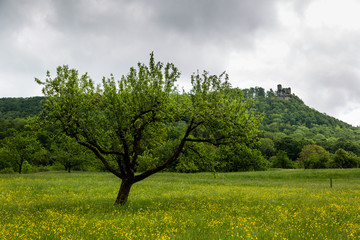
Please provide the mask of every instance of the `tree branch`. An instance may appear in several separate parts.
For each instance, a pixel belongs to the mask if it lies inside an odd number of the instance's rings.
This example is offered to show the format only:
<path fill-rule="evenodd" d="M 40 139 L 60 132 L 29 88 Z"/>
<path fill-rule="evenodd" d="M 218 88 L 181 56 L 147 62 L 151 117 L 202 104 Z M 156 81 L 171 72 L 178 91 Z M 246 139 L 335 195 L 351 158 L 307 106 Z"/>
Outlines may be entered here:
<path fill-rule="evenodd" d="M 93 145 L 94 147 L 98 149 L 100 153 L 110 155 L 110 154 L 123 156 L 126 154 L 124 153 L 119 151 L 111 150 L 105 150 L 98 145 L 95 141 L 89 141 L 89 144 Z"/>
<path fill-rule="evenodd" d="M 107 161 L 101 154 L 97 148 L 90 144 L 86 142 L 80 140 L 80 139 L 78 136 L 74 135 L 73 137 L 76 139 L 79 144 L 86 147 L 92 151 L 96 156 L 96 157 L 100 159 L 106 168 L 107 169 L 112 173 L 118 177 L 122 179 L 123 179 L 123 174 L 120 173 L 110 166 L 110 165 Z"/>
<path fill-rule="evenodd" d="M 164 169 L 172 163 L 176 161 L 181 153 L 185 145 L 187 137 L 188 137 L 193 129 L 193 127 L 194 121 L 192 120 L 189 125 L 179 145 L 172 156 L 164 163 L 161 165 L 145 172 L 139 175 L 135 176 L 134 182 L 137 182 L 142 180 Z"/>

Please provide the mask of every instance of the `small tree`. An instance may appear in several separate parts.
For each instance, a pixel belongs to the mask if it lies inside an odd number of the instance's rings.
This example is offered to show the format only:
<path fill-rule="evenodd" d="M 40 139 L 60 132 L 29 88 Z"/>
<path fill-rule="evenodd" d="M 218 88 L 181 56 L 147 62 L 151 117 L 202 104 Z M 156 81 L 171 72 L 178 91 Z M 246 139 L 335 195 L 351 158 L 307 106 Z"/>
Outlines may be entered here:
<path fill-rule="evenodd" d="M 15 132 L 13 137 L 5 138 L 4 143 L 4 148 L 8 154 L 8 158 L 12 165 L 13 165 L 13 169 L 17 169 L 18 173 L 22 173 L 22 168 L 25 161 L 29 163 L 33 162 L 34 157 L 36 153 L 42 149 L 41 145 L 34 134 L 30 132 L 24 131 L 26 132 Z"/>
<path fill-rule="evenodd" d="M 80 144 L 90 149 L 109 171 L 121 179 L 120 189 L 115 204 L 124 204 L 127 200 L 132 185 L 166 168 L 177 161 L 180 155 L 189 143 L 205 142 L 217 145 L 230 143 L 235 141 L 244 144 L 251 142 L 257 134 L 261 118 L 253 113 L 251 102 L 244 102 L 240 99 L 230 101 L 226 94 L 230 87 L 226 73 L 219 76 L 211 75 L 206 72 L 192 76 L 191 81 L 194 88 L 188 93 L 181 94 L 175 89 L 175 84 L 180 75 L 178 69 L 171 63 L 165 64 L 156 61 L 151 53 L 149 67 L 139 62 L 137 69 L 131 68 L 129 74 L 116 81 L 112 75 L 107 79 L 103 78 L 102 85 L 96 86 L 86 73 L 79 78 L 78 71 L 67 66 L 58 67 L 56 76 L 53 80 L 48 71 L 46 81 L 35 80 L 44 86 L 43 92 L 47 98 L 45 109 L 41 115 L 42 121 L 52 124 L 59 122 L 64 133 L 73 138 Z M 137 174 L 138 159 L 147 159 L 140 156 L 147 155 L 162 147 L 168 140 L 166 127 L 181 121 L 186 122 L 180 138 L 174 142 L 171 152 L 166 158 L 162 158 L 156 166 Z"/>
<path fill-rule="evenodd" d="M 66 171 L 70 172 L 75 167 L 85 166 L 89 162 L 92 157 L 89 153 L 90 150 L 78 144 L 74 139 L 69 137 L 65 135 L 60 135 L 53 143 L 51 147 L 52 151 L 52 157 L 54 161 L 59 163 L 64 166 Z"/>

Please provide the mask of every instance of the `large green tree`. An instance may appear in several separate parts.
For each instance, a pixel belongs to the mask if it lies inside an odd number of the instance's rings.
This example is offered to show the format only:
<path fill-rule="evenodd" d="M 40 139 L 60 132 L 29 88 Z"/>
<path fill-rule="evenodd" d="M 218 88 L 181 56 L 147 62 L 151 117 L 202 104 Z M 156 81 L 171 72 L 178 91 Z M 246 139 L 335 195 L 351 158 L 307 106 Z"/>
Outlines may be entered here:
<path fill-rule="evenodd" d="M 204 142 L 216 145 L 238 142 L 244 145 L 252 142 L 257 135 L 261 118 L 252 111 L 252 102 L 240 99 L 230 99 L 226 96 L 230 89 L 227 74 L 215 75 L 210 75 L 206 72 L 191 76 L 192 90 L 187 93 L 178 93 L 175 84 L 180 75 L 178 69 L 171 63 L 164 64 L 156 61 L 151 53 L 149 65 L 138 63 L 137 68 L 132 67 L 127 75 L 116 81 L 113 76 L 103 80 L 101 85 L 95 85 L 87 74 L 79 76 L 78 71 L 67 66 L 58 67 L 56 77 L 52 79 L 48 71 L 45 81 L 35 79 L 38 83 L 43 85 L 43 92 L 47 99 L 44 110 L 40 116 L 43 121 L 51 124 L 60 123 L 63 132 L 76 140 L 80 144 L 90 149 L 109 171 L 121 179 L 120 189 L 115 204 L 124 204 L 127 200 L 132 185 L 166 168 L 177 161 L 182 152 L 189 144 Z M 170 153 L 153 167 L 137 174 L 138 161 L 144 153 L 149 157 L 149 152 L 163 147 L 167 142 L 167 127 L 182 121 L 186 123 L 180 137 L 172 145 Z"/>

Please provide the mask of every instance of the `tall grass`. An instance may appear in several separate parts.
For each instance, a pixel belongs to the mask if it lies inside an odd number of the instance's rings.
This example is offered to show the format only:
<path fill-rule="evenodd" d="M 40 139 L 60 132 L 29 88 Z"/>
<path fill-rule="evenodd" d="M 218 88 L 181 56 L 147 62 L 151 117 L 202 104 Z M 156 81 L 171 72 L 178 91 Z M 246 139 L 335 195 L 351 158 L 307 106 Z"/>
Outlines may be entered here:
<path fill-rule="evenodd" d="M 113 206 L 120 183 L 118 179 L 107 173 L 81 173 L 50 172 L 22 175 L 0 175 L 0 239 L 359 239 L 360 231 L 360 169 L 338 170 L 327 170 L 283 170 L 262 172 L 224 173 L 213 174 L 209 173 L 189 174 L 160 173 L 134 185 L 127 205 L 122 207 Z M 329 183 L 329 178 L 333 178 L 333 188 Z"/>

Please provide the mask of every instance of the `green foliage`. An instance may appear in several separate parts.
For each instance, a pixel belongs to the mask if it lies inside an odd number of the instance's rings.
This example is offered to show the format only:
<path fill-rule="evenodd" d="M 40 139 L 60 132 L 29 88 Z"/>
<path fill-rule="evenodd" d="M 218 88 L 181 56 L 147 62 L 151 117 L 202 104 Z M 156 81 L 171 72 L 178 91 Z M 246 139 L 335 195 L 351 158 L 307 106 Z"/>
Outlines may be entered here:
<path fill-rule="evenodd" d="M 80 145 L 73 139 L 65 135 L 58 135 L 56 139 L 53 143 L 51 147 L 52 152 L 51 157 L 53 161 L 61 164 L 69 173 L 75 168 L 81 169 L 83 167 L 89 164 L 94 158 L 90 151 L 86 148 Z"/>
<path fill-rule="evenodd" d="M 210 144 L 206 143 L 199 143 L 197 144 L 190 144 L 186 147 L 184 152 L 179 158 L 179 160 L 175 167 L 175 171 L 184 173 L 201 172 L 214 172 L 218 163 L 216 157 L 217 151 L 216 147 Z"/>
<path fill-rule="evenodd" d="M 261 151 L 262 155 L 268 159 L 271 157 L 275 155 L 276 151 L 275 145 L 272 139 L 266 138 L 261 138 L 259 142 L 259 146 L 257 148 Z"/>
<path fill-rule="evenodd" d="M 22 165 L 22 173 L 29 173 L 33 172 L 33 168 L 29 163 L 28 161 L 24 161 Z"/>
<path fill-rule="evenodd" d="M 9 150 L 4 147 L 2 148 L 0 148 L 0 170 L 2 169 L 11 168 L 12 164 L 11 165 L 10 154 Z"/>
<path fill-rule="evenodd" d="M 194 160 L 190 158 L 187 156 L 181 155 L 175 169 L 176 169 L 177 172 L 185 173 L 189 173 L 198 172 L 199 170 L 199 169 L 195 164 Z"/>
<path fill-rule="evenodd" d="M 64 165 L 59 162 L 54 162 L 50 167 L 51 170 L 54 171 L 61 171 L 65 170 L 64 167 Z"/>
<path fill-rule="evenodd" d="M 311 169 L 326 168 L 328 167 L 328 163 L 330 159 L 330 155 L 328 151 L 326 151 L 323 147 L 316 145 L 307 145 L 303 147 L 303 148 L 298 159 L 298 163 L 299 167 L 302 167 L 306 169 Z"/>
<path fill-rule="evenodd" d="M 138 164 L 137 171 L 140 172 L 144 172 L 154 168 L 159 164 L 159 158 L 154 156 L 153 155 L 150 151 L 144 151 L 138 158 Z"/>
<path fill-rule="evenodd" d="M 129 73 L 118 81 L 111 75 L 108 79 L 103 78 L 102 85 L 96 86 L 86 73 L 80 77 L 77 70 L 71 69 L 67 66 L 58 67 L 56 77 L 52 79 L 48 71 L 45 81 L 35 80 L 43 86 L 43 92 L 46 97 L 45 109 L 40 116 L 39 121 L 49 125 L 60 124 L 62 132 L 90 150 L 104 165 L 106 169 L 121 179 L 122 183 L 117 203 L 125 203 L 130 189 L 133 184 L 144 179 L 157 172 L 161 171 L 177 162 L 184 149 L 193 144 L 200 143 L 207 143 L 215 145 L 229 144 L 235 142 L 246 145 L 254 141 L 258 134 L 258 127 L 263 117 L 254 113 L 252 101 L 244 101 L 240 98 L 230 100 L 227 95 L 230 90 L 228 76 L 224 73 L 220 75 L 211 75 L 205 71 L 201 74 L 196 74 L 191 77 L 192 88 L 190 92 L 180 94 L 174 85 L 180 76 L 178 69 L 171 63 L 164 64 L 156 61 L 151 53 L 149 65 L 138 63 L 137 68 L 131 68 Z M 171 153 L 160 156 L 153 155 L 158 149 L 164 149 L 169 139 L 176 140 Z M 169 132 L 167 126 L 175 126 L 175 130 L 172 135 L 168 136 Z M 159 159 L 159 164 L 149 169 L 157 160 L 154 156 Z M 145 171 L 137 174 L 138 168 Z M 143 164 L 148 160 L 152 164 Z M 161 158 L 168 155 L 166 159 Z"/>
<path fill-rule="evenodd" d="M 226 172 L 231 171 L 229 172 L 244 171 L 257 171 L 266 170 L 269 166 L 269 162 L 262 156 L 260 150 L 252 149 L 244 145 L 236 144 L 229 146 L 220 146 L 217 152 L 217 160 L 219 163 L 218 170 Z"/>
<path fill-rule="evenodd" d="M 306 143 L 303 141 L 298 141 L 295 139 L 291 137 L 286 137 L 279 139 L 275 140 L 275 146 L 277 150 L 281 150 L 286 152 L 287 156 L 293 161 L 295 161 L 298 157 L 303 147 Z"/>
<path fill-rule="evenodd" d="M 360 156 L 360 128 L 356 128 L 308 107 L 297 96 L 292 95 L 288 101 L 278 98 L 273 90 L 266 91 L 260 87 L 246 89 L 228 89 L 226 95 L 231 100 L 248 99 L 254 107 L 257 113 L 264 113 L 264 119 L 261 127 L 260 144 L 256 147 L 266 159 L 270 159 L 279 150 L 284 150 L 293 161 L 299 158 L 299 153 L 305 145 L 319 145 L 331 153 L 335 153 L 340 148 Z M 45 97 L 36 97 L 32 98 L 0 98 L 0 147 L 6 142 L 2 139 L 15 136 L 16 132 L 28 131 L 28 125 L 34 123 L 28 117 L 37 115 L 41 111 Z M 172 143 L 167 142 L 181 139 L 190 119 L 186 115 L 182 120 L 163 123 L 165 124 L 157 130 L 162 132 L 162 144 L 148 142 L 152 147 L 146 147 L 143 152 L 149 151 L 158 160 L 158 164 L 166 162 L 175 148 L 167 149 Z M 55 159 L 51 157 L 52 153 L 51 147 L 57 126 L 52 124 L 47 127 L 39 130 L 36 134 L 38 140 L 45 149 L 36 153 L 30 163 L 34 166 L 51 165 Z M 179 162 L 190 160 L 198 171 L 213 169 L 209 166 L 200 166 L 208 161 L 202 162 L 205 158 L 185 150 L 187 157 L 180 157 Z M 107 170 L 101 162 L 85 162 L 80 169 Z M 0 154 L 0 169 L 11 166 L 10 161 L 4 159 Z M 189 93 L 180 93 L 175 91 L 177 98 L 187 99 L 190 95 Z M 168 169 L 175 172 L 176 164 L 170 164 Z M 195 132 L 205 134 L 205 130 Z M 140 172 L 141 166 L 137 164 L 138 171 Z M 108 160 L 113 162 L 116 166 L 116 160 Z M 217 165 L 216 161 L 210 164 Z"/>
<path fill-rule="evenodd" d="M 291 169 L 295 168 L 295 164 L 290 160 L 285 151 L 281 150 L 279 151 L 278 151 L 277 155 L 271 158 L 272 163 L 272 167 L 275 168 Z"/>
<path fill-rule="evenodd" d="M 337 151 L 338 149 L 342 149 L 348 151 L 350 151 L 358 155 L 360 155 L 360 145 L 355 143 L 355 142 L 345 138 L 342 137 L 338 139 L 334 142 L 330 148 L 333 153 Z"/>
<path fill-rule="evenodd" d="M 43 150 L 41 145 L 34 134 L 30 132 L 16 132 L 13 137 L 8 137 L 4 139 L 3 147 L 6 154 L 6 158 L 10 163 L 13 169 L 18 169 L 16 170 L 21 174 L 24 162 L 33 163 L 37 152 Z"/>
<path fill-rule="evenodd" d="M 42 110 L 43 100 L 46 98 L 42 97 L 32 97 L 28 98 L 0 98 L 0 119 L 10 119 L 25 118 L 38 115 Z M 1 120 L 0 122 L 0 127 L 1 125 Z"/>
<path fill-rule="evenodd" d="M 331 162 L 330 161 L 330 166 L 334 168 L 358 168 L 360 163 L 360 159 L 358 156 L 351 152 L 346 151 L 342 149 L 338 149 L 333 156 Z"/>
<path fill-rule="evenodd" d="M 5 167 L 7 168 L 4 168 L 0 170 L 0 174 L 14 174 L 15 173 L 13 169 L 14 168 L 9 167 Z"/>
<path fill-rule="evenodd" d="M 5 138 L 8 137 L 13 136 L 15 132 L 24 130 L 28 120 L 20 118 L 10 119 L 0 118 L 0 140 Z"/>
<path fill-rule="evenodd" d="M 334 152 L 342 146 L 330 146 L 335 148 L 335 150 L 326 147 L 327 141 L 330 137 L 340 138 L 344 138 L 350 141 L 356 141 L 360 139 L 359 129 L 325 114 L 319 112 L 305 105 L 302 100 L 293 94 L 288 101 L 275 96 L 274 90 L 267 91 L 264 98 L 263 94 L 264 89 L 257 87 L 254 88 L 246 89 L 242 90 L 246 98 L 250 98 L 254 100 L 255 108 L 259 113 L 265 113 L 264 119 L 260 128 L 263 132 L 264 136 L 275 140 L 289 136 L 298 141 L 305 139 L 311 139 L 316 143 L 324 147 L 329 151 Z M 351 150 L 345 149 L 360 155 L 360 152 L 355 151 L 353 145 Z M 291 159 L 295 160 L 297 158 L 287 151 Z M 238 89 L 234 89 L 231 91 L 238 91 Z"/>

